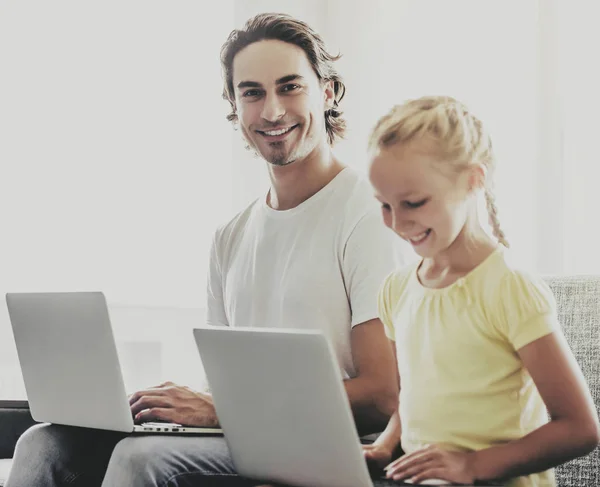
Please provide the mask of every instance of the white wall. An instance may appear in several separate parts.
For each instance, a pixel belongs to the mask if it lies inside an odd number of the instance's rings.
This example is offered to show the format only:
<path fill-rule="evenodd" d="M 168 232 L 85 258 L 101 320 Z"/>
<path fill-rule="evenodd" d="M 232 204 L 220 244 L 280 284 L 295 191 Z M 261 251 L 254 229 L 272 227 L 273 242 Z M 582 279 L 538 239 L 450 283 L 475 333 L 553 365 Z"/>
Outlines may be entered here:
<path fill-rule="evenodd" d="M 130 383 L 140 383 L 165 374 L 192 381 L 187 372 L 191 333 L 178 334 L 182 326 L 187 329 L 202 322 L 208 252 L 213 230 L 233 212 L 231 128 L 225 118 L 227 107 L 221 97 L 220 48 L 233 25 L 233 2 L 215 2 L 208 11 L 204 2 L 144 0 L 89 2 L 62 0 L 56 2 L 5 0 L 0 4 L 0 224 L 0 293 L 23 291 L 103 290 L 115 312 L 116 331 L 136 330 L 131 337 L 138 345 L 124 345 L 125 373 Z M 0 300 L 0 399 L 21 396 L 22 384 L 4 299 Z M 131 356 L 144 356 L 143 343 L 159 337 L 163 342 L 161 367 L 140 363 L 136 373 Z M 187 355 L 174 354 L 171 345 L 172 332 L 186 351 Z"/>
<path fill-rule="evenodd" d="M 0 291 L 104 289 L 110 301 L 146 305 L 200 306 L 204 303 L 205 275 L 211 231 L 232 212 L 230 127 L 225 119 L 226 107 L 221 98 L 219 48 L 233 25 L 233 3 L 214 3 L 209 16 L 201 1 L 165 2 L 156 0 L 90 3 L 66 0 L 54 2 L 3 1 L 0 17 L 0 136 L 2 241 Z"/>
<path fill-rule="evenodd" d="M 410 98 L 430 94 L 448 94 L 466 103 L 489 127 L 498 156 L 497 191 L 500 221 L 514 249 L 515 258 L 528 264 L 534 262 L 539 243 L 535 227 L 537 198 L 536 192 L 537 124 L 537 1 L 482 2 L 475 0 L 427 0 L 418 2 L 409 0 L 333 0 L 328 3 L 328 35 L 344 53 L 338 67 L 347 80 L 348 91 L 344 106 L 350 125 L 349 138 L 335 149 L 343 159 L 364 168 L 368 136 L 377 119 L 394 105 Z"/>
<path fill-rule="evenodd" d="M 563 166 L 563 189 L 565 196 L 565 204 L 563 210 L 565 226 L 564 265 L 568 272 L 584 274 L 600 274 L 600 232 L 598 228 L 600 205 L 600 158 L 598 154 L 598 115 L 600 111 L 600 98 L 597 93 L 600 82 L 600 70 L 598 64 L 600 45 L 600 31 L 597 26 L 600 15 L 600 2 L 568 2 L 553 0 L 558 23 L 557 54 L 559 63 L 563 93 L 561 112 L 563 130 L 561 144 Z M 553 226 L 553 239 L 560 240 L 561 236 Z"/>
<path fill-rule="evenodd" d="M 203 369 L 192 333 L 192 328 L 205 325 L 205 309 L 165 307 L 159 308 L 115 305 L 110 307 L 110 314 L 113 325 L 126 387 L 130 392 L 167 381 L 171 381 L 202 390 L 206 384 Z"/>

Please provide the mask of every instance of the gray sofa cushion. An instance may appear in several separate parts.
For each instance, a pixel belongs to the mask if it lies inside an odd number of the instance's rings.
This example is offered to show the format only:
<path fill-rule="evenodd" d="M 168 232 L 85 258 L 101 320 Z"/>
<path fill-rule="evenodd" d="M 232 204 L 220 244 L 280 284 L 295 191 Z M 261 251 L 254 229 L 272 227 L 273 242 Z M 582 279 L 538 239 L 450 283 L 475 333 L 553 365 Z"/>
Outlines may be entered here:
<path fill-rule="evenodd" d="M 24 431 L 35 423 L 28 409 L 22 408 L 14 408 L 0 408 L 0 487 L 3 487 L 9 472 L 12 460 L 9 459 L 13 454 L 15 445 L 19 437 Z"/>
<path fill-rule="evenodd" d="M 11 458 L 13 454 L 15 445 L 18 439 L 23 432 L 35 423 L 28 409 L 23 407 L 19 408 L 14 407 L 0 407 L 0 459 Z"/>
<path fill-rule="evenodd" d="M 590 388 L 597 409 L 600 413 L 600 276 L 579 276 L 575 277 L 558 277 L 546 278 L 556 298 L 558 310 L 558 316 L 566 338 L 581 368 Z M 598 448 L 588 456 L 573 461 L 556 468 L 558 485 L 562 487 L 588 487 L 600 485 L 600 451 Z"/>
<path fill-rule="evenodd" d="M 12 461 L 13 460 L 7 459 L 0 459 L 0 487 L 4 486 L 7 477 L 10 469 L 10 465 Z"/>

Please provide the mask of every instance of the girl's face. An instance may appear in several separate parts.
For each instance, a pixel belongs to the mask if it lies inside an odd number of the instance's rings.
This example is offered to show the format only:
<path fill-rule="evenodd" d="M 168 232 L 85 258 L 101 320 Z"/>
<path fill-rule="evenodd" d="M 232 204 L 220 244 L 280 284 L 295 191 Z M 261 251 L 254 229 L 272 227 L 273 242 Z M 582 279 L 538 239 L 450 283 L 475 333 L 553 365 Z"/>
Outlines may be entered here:
<path fill-rule="evenodd" d="M 469 186 L 471 182 L 467 171 L 457 174 L 446 161 L 442 160 L 429 149 L 423 141 L 416 141 L 404 144 L 398 144 L 378 150 L 370 162 L 369 176 L 378 200 L 382 203 L 382 211 L 385 224 L 401 237 L 412 245 L 417 254 L 424 258 L 432 258 L 448 248 L 458 237 L 465 225 L 473 203 Z"/>

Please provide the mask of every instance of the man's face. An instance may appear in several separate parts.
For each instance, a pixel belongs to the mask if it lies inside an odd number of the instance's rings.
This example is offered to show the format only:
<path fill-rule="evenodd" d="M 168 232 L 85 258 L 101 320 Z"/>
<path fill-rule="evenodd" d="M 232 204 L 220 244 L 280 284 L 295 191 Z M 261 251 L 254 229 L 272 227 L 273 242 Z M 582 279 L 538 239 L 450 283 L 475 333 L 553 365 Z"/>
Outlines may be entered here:
<path fill-rule="evenodd" d="M 304 158 L 326 139 L 324 111 L 332 106 L 334 94 L 331 82 L 321 85 L 304 51 L 296 45 L 276 40 L 264 40 L 249 45 L 239 52 L 233 60 L 233 82 L 237 112 L 241 129 L 249 145 L 269 163 L 282 166 Z"/>

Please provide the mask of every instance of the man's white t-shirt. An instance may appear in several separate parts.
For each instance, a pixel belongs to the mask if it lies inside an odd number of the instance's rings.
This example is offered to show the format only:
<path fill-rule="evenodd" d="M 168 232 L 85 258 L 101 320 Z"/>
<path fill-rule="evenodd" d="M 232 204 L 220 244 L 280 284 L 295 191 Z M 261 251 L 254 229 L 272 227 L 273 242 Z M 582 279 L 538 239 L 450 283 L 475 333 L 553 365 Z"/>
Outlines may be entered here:
<path fill-rule="evenodd" d="M 350 336 L 352 327 L 378 317 L 377 299 L 380 288 L 387 275 L 407 261 L 406 246 L 383 224 L 379 206 L 367 181 L 352 169 L 344 168 L 327 186 L 295 208 L 283 211 L 272 210 L 266 203 L 266 198 L 257 200 L 215 233 L 209 264 L 207 321 L 209 325 L 241 327 L 262 327 L 320 329 L 328 336 L 334 348 L 344 379 L 356 376 L 352 358 Z"/>

